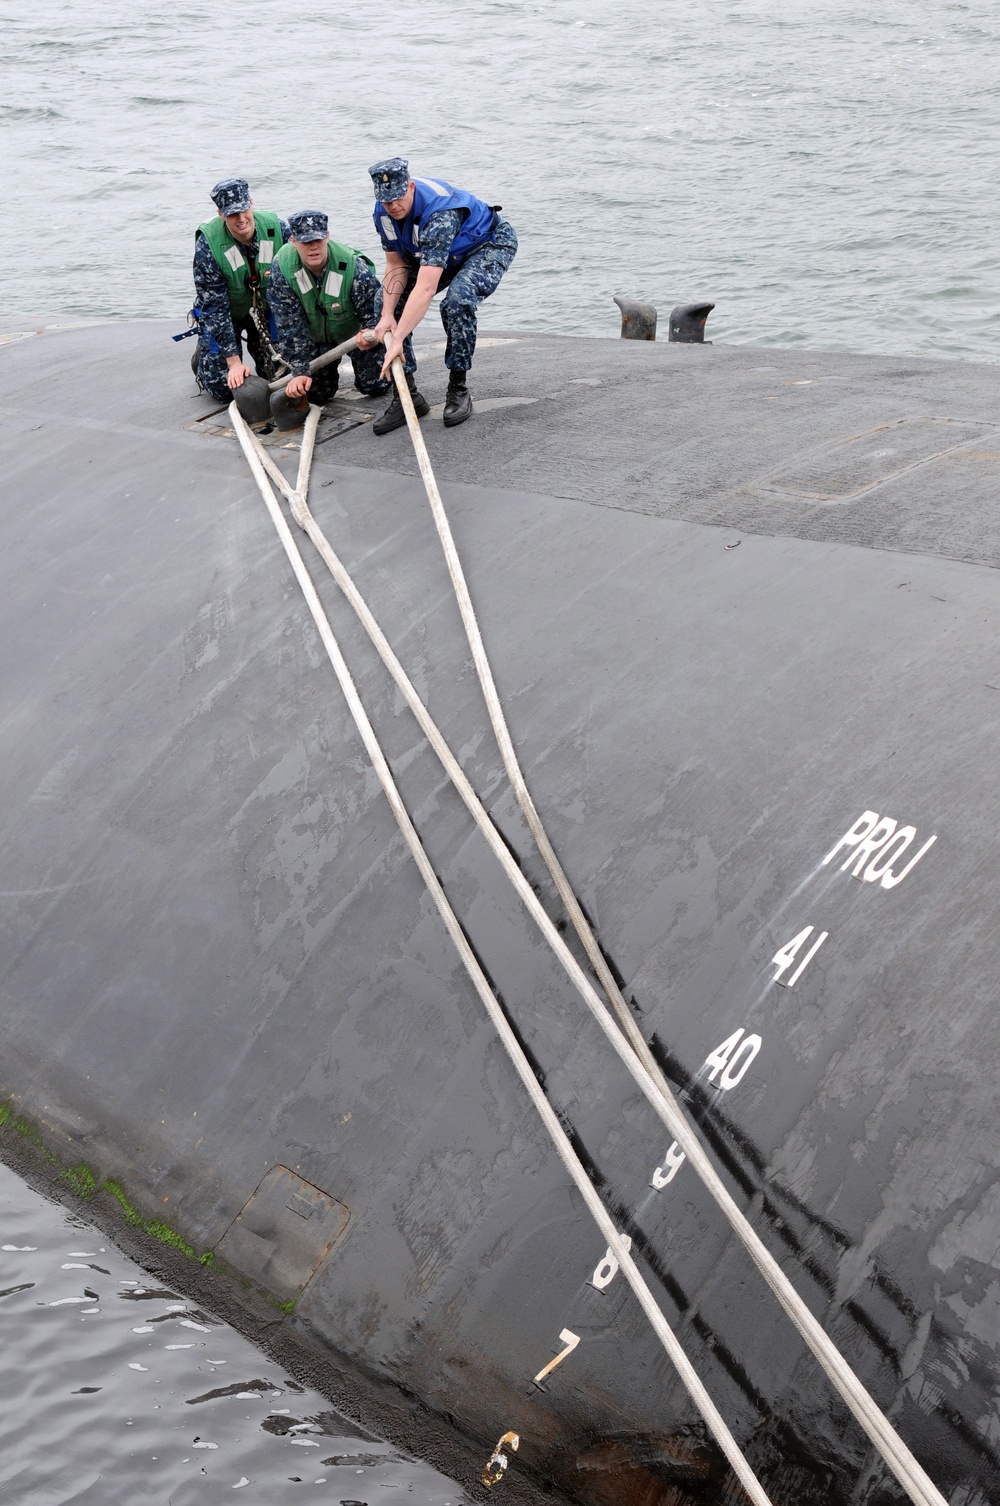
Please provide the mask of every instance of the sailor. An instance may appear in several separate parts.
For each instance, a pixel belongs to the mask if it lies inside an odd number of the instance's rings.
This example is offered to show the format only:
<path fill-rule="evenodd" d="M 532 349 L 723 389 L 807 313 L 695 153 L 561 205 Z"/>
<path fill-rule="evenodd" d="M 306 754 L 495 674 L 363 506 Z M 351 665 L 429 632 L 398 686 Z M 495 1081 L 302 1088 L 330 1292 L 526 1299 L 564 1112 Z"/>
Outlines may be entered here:
<path fill-rule="evenodd" d="M 373 262 L 361 252 L 328 238 L 328 215 L 318 210 L 305 210 L 289 216 L 290 239 L 277 253 L 272 270 L 268 296 L 281 356 L 294 374 L 285 391 L 290 399 L 301 399 L 308 393 L 312 403 L 323 404 L 333 398 L 339 382 L 339 360 L 309 376 L 309 364 L 316 356 L 347 340 L 376 321 L 375 300 L 380 288 Z M 369 397 L 386 393 L 392 380 L 380 374 L 383 352 L 372 348 L 351 352 L 356 387 Z"/>
<path fill-rule="evenodd" d="M 397 156 L 377 163 L 369 169 L 375 192 L 374 222 L 386 254 L 382 302 L 377 303 L 378 323 L 367 337 L 372 344 L 385 338 L 386 354 L 381 373 L 388 374 L 390 361 L 400 353 L 401 341 L 418 326 L 439 288 L 448 288 L 439 310 L 447 337 L 445 363 L 450 375 L 442 420 L 448 428 L 462 423 L 472 414 L 472 400 L 465 381 L 475 352 L 478 304 L 493 293 L 517 252 L 518 239 L 511 224 L 500 217 L 499 206 L 490 206 L 478 197 L 436 178 L 410 178 L 408 162 Z M 375 434 L 386 434 L 406 422 L 397 394 L 373 426 Z M 415 362 L 404 362 L 416 413 L 423 417 L 430 409 L 414 384 Z"/>
<path fill-rule="evenodd" d="M 194 259 L 195 307 L 192 312 L 199 329 L 198 346 L 192 363 L 200 387 L 218 400 L 226 403 L 251 373 L 243 358 L 243 336 L 259 376 L 269 380 L 277 375 L 278 361 L 269 324 L 267 290 L 273 258 L 289 236 L 288 224 L 273 211 L 255 210 L 246 179 L 229 177 L 216 184 L 211 193 L 218 215 L 197 228 Z"/>

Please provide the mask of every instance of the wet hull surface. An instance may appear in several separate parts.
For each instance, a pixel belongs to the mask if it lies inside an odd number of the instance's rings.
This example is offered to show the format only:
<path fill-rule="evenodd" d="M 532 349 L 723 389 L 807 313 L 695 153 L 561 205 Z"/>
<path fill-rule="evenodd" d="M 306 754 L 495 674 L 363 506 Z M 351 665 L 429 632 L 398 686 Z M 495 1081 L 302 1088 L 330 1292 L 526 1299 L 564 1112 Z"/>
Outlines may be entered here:
<path fill-rule="evenodd" d="M 512 731 L 539 809 L 642 1026 L 742 1206 L 864 1382 L 954 1506 L 991 1501 L 996 1470 L 998 1303 L 995 744 L 999 709 L 993 421 L 999 372 L 954 364 L 829 357 L 532 338 L 484 350 L 474 395 L 515 399 L 453 432 L 424 421 Z M 59 1160 L 122 1179 L 133 1201 L 287 1305 L 290 1325 L 414 1394 L 491 1447 L 507 1428 L 522 1435 L 518 1462 L 589 1502 L 728 1502 L 737 1489 L 532 1114 L 399 837 L 236 444 L 186 427 L 206 413 L 177 358 L 160 385 L 165 329 L 155 324 L 40 335 L 1 353 L 5 502 L 3 755 L 4 1089 Z M 559 1110 L 705 1381 L 776 1502 L 902 1500 L 704 1192 L 553 963 L 318 560 L 305 556 L 438 873 Z M 363 426 L 318 448 L 311 503 L 546 905 L 550 889 L 506 787 L 405 432 L 379 444 Z M 541 1387 L 531 1378 L 567 1349 Z"/>

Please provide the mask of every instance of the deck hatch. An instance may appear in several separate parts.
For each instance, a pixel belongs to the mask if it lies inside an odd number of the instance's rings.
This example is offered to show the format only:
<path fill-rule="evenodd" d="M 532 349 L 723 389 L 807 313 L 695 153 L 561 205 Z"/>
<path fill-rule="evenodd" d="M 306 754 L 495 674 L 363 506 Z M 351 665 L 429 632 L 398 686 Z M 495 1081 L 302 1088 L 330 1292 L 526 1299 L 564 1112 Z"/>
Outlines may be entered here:
<path fill-rule="evenodd" d="M 359 392 L 343 397 L 338 396 L 324 407 L 318 429 L 316 443 L 320 445 L 372 420 L 375 414 L 370 406 L 372 399 L 365 399 Z M 184 426 L 188 431 L 235 441 L 236 437 L 225 407 L 221 406 Z M 267 426 L 253 426 L 266 448 L 298 451 L 301 447 L 302 430 L 281 431 Z"/>
<path fill-rule="evenodd" d="M 860 496 L 892 478 L 996 433 L 996 426 L 988 422 L 942 418 L 901 418 L 806 453 L 759 482 L 756 491 L 788 500 L 833 503 L 846 502 Z"/>
<path fill-rule="evenodd" d="M 297 1173 L 281 1165 L 270 1168 L 216 1248 L 219 1257 L 283 1301 L 295 1300 L 347 1227 L 351 1217 L 347 1207 L 329 1194 L 302 1179 Z"/>

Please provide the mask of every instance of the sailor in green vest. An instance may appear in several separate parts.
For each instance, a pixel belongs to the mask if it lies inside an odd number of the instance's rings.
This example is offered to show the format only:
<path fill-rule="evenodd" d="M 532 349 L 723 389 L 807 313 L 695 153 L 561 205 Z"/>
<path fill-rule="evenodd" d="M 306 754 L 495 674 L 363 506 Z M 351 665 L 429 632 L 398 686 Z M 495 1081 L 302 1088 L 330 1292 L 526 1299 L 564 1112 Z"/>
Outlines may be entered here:
<path fill-rule="evenodd" d="M 377 322 L 374 305 L 380 286 L 372 261 L 360 252 L 329 238 L 327 214 L 311 209 L 289 216 L 290 239 L 275 257 L 269 289 L 269 301 L 276 328 L 278 350 L 294 375 L 286 387 L 287 398 L 322 404 L 333 398 L 339 383 L 339 361 L 322 368 L 310 377 L 308 367 L 315 357 Z M 375 347 L 351 352 L 355 386 L 367 396 L 379 396 L 392 384 L 380 374 L 385 350 Z"/>
<path fill-rule="evenodd" d="M 288 237 L 288 224 L 272 211 L 255 210 L 246 179 L 228 177 L 214 186 L 211 196 L 219 213 L 198 227 L 194 256 L 195 308 L 191 311 L 199 330 L 198 346 L 192 364 L 200 386 L 218 401 L 227 402 L 251 373 L 243 357 L 243 339 L 259 376 L 272 380 L 280 371 L 270 325 L 267 294 L 272 260 Z"/>

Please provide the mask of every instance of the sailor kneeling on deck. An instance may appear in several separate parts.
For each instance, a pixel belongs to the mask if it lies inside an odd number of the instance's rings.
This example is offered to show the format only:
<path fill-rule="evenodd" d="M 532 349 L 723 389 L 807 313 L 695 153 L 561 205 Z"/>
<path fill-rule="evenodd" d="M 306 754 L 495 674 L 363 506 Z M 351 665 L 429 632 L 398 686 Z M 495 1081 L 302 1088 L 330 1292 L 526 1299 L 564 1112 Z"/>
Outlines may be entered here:
<path fill-rule="evenodd" d="M 443 416 L 444 425 L 452 427 L 464 422 L 473 412 L 466 381 L 476 346 L 478 304 L 493 293 L 516 254 L 518 243 L 514 228 L 499 215 L 499 206 L 490 206 L 476 196 L 435 178 L 410 178 L 407 160 L 396 157 L 378 163 L 369 169 L 375 191 L 374 223 L 387 256 L 382 295 L 377 303 L 378 323 L 366 336 L 372 346 L 384 339 L 387 350 L 381 373 L 388 374 L 390 362 L 404 350 L 404 368 L 417 415 L 423 417 L 430 409 L 414 383 L 415 362 L 402 345 L 425 315 L 438 289 L 448 288 L 439 310 L 447 337 L 445 364 L 450 374 Z M 373 432 L 381 436 L 401 426 L 406 420 L 396 392 L 391 403 L 373 425 Z"/>
<path fill-rule="evenodd" d="M 290 234 L 288 224 L 273 211 L 255 210 L 246 179 L 230 178 L 221 181 L 210 191 L 218 216 L 197 227 L 193 268 L 196 300 L 192 315 L 198 324 L 199 338 L 192 364 L 199 386 L 219 402 L 227 402 L 251 373 L 243 358 L 242 336 L 260 377 L 269 380 L 278 375 L 278 358 L 273 342 L 268 309 L 268 284 L 273 258 Z"/>
<path fill-rule="evenodd" d="M 376 319 L 375 300 L 380 288 L 373 264 L 364 254 L 329 238 L 327 214 L 312 209 L 289 216 L 290 239 L 274 260 L 268 297 L 277 332 L 278 348 L 294 374 L 285 389 L 288 399 L 324 404 L 334 396 L 339 382 L 339 360 L 309 375 L 310 362 L 324 352 L 347 341 Z M 373 349 L 357 349 L 350 354 L 356 387 L 367 396 L 378 396 L 387 391 L 391 380 L 381 373 L 382 353 Z"/>

